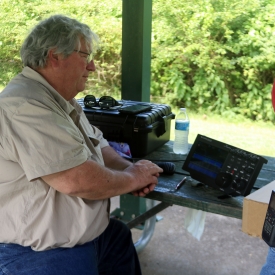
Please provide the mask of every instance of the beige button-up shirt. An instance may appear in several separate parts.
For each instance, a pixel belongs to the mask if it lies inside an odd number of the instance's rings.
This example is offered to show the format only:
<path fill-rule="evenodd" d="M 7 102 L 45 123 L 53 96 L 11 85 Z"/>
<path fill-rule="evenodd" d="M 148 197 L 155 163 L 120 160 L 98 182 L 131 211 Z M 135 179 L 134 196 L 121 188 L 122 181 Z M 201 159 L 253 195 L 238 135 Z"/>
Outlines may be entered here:
<path fill-rule="evenodd" d="M 101 131 L 90 125 L 78 103 L 74 99 L 70 102 L 66 101 L 42 76 L 27 66 L 19 75 L 14 78 L 0 94 L 0 243 L 14 243 L 26 246 L 30 246 L 35 250 L 43 250 L 58 247 L 72 247 L 77 244 L 82 244 L 92 240 L 101 234 L 107 226 L 109 220 L 108 205 L 108 200 L 102 200 L 94 201 L 66 195 L 57 191 L 44 182 L 40 177 L 74 167 L 81 164 L 90 159 L 104 165 L 101 148 L 108 146 L 108 142 L 103 138 Z"/>

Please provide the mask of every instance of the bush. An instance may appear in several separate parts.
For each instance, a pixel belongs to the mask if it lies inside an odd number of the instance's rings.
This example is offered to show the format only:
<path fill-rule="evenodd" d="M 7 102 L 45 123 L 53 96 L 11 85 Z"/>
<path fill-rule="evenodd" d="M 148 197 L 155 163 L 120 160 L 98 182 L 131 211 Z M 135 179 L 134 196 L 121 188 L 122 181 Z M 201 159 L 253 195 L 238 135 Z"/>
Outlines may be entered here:
<path fill-rule="evenodd" d="M 271 106 L 270 95 L 275 69 L 275 49 L 273 41 L 275 16 L 272 11 L 274 0 L 268 1 L 247 0 L 239 1 L 211 1 L 199 0 L 195 2 L 191 1 L 170 0 L 164 1 L 158 0 L 154 6 L 154 14 L 152 70 L 151 94 L 168 97 L 173 105 L 185 106 L 194 110 L 209 111 L 225 115 L 240 114 L 255 120 L 267 120 L 274 121 L 274 114 Z"/>

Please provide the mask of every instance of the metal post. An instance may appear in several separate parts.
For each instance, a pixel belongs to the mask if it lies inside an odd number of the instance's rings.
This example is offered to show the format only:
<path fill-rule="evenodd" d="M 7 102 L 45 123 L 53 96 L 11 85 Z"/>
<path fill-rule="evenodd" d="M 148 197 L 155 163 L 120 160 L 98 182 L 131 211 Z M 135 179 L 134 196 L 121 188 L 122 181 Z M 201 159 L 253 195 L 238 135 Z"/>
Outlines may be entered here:
<path fill-rule="evenodd" d="M 121 93 L 122 99 L 129 100 L 150 102 L 150 78 L 151 56 L 151 40 L 152 18 L 152 0 L 123 0 L 122 29 L 122 74 Z"/>

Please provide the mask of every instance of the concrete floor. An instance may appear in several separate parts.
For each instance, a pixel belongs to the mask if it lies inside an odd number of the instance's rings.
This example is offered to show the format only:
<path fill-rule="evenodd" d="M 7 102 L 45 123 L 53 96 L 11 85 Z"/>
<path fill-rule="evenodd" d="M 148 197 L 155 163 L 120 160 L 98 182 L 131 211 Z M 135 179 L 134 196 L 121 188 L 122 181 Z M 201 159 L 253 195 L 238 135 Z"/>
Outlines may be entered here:
<path fill-rule="evenodd" d="M 263 240 L 249 236 L 241 231 L 241 220 L 214 214 L 206 213 L 205 227 L 203 235 L 199 241 L 192 236 L 184 227 L 184 220 L 186 208 L 178 206 L 173 206 L 166 209 L 159 214 L 163 219 L 157 222 L 154 233 L 151 240 L 145 248 L 139 255 L 143 275 L 258 275 L 267 255 L 268 247 Z M 119 198 L 117 197 L 112 199 L 112 210 L 119 206 Z M 140 230 L 132 229 L 134 241 L 138 240 L 140 234 Z"/>

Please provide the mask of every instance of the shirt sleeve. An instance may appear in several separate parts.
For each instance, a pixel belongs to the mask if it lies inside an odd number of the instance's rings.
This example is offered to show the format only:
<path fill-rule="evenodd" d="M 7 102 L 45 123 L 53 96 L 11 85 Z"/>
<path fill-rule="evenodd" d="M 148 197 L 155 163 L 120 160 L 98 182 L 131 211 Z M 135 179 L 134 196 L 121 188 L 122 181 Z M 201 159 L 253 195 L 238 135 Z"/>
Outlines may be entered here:
<path fill-rule="evenodd" d="M 82 134 L 78 128 L 74 123 L 70 116 L 60 110 L 54 111 L 37 101 L 33 102 L 27 101 L 21 105 L 11 119 L 9 130 L 6 140 L 6 145 L 11 159 L 18 162 L 24 170 L 29 181 L 36 178 L 46 175 L 66 170 L 79 165 L 85 162 L 90 157 L 91 153 L 87 148 Z"/>

